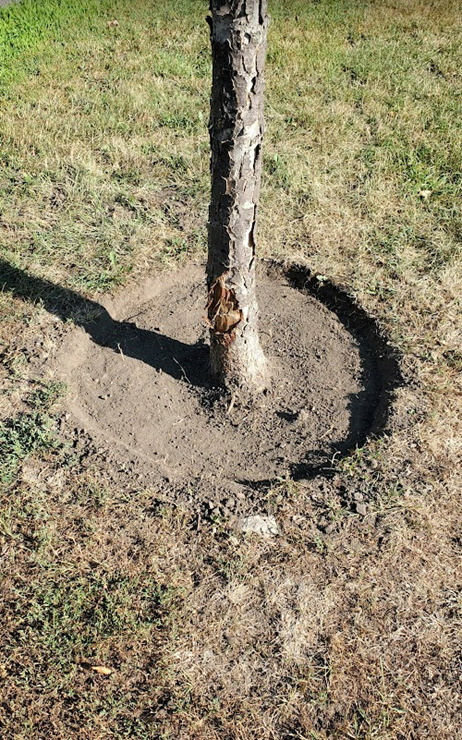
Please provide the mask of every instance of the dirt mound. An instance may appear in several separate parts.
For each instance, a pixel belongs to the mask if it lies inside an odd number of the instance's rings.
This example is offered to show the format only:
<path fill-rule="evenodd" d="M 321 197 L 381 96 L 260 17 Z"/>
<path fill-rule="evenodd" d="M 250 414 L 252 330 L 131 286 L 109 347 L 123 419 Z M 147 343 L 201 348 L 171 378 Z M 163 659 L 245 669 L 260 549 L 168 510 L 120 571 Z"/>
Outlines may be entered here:
<path fill-rule="evenodd" d="M 58 355 L 58 376 L 68 384 L 68 423 L 86 432 L 115 469 L 142 478 L 146 484 L 186 491 L 193 485 L 211 498 L 235 491 L 238 483 L 249 489 L 287 475 L 300 478 L 326 466 L 336 453 L 343 453 L 362 440 L 377 422 L 376 414 L 386 391 L 380 368 L 380 356 L 366 332 L 356 326 L 352 311 L 345 317 L 294 284 L 294 274 L 262 265 L 258 276 L 261 340 L 272 371 L 268 390 L 251 406 L 238 397 L 231 403 L 214 385 L 208 370 L 208 331 L 204 320 L 206 292 L 203 267 L 191 265 L 175 272 L 164 274 L 136 289 L 127 291 L 114 300 L 105 302 L 101 317 L 69 334 Z"/>

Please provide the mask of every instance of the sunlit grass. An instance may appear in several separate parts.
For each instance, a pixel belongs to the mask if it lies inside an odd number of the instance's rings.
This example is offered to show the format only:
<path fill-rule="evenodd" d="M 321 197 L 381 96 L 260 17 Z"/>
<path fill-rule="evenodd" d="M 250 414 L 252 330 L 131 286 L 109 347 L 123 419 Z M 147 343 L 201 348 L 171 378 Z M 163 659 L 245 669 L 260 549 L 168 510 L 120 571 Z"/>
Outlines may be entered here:
<path fill-rule="evenodd" d="M 458 2 L 393 2 L 272 0 L 268 55 L 263 187 L 259 219 L 259 254 L 307 262 L 314 271 L 344 285 L 378 320 L 404 354 L 408 386 L 416 392 L 406 409 L 414 431 L 372 444 L 346 460 L 338 473 L 375 497 L 380 530 L 354 529 L 355 518 L 342 501 L 342 482 L 326 516 L 345 523 L 344 540 L 327 541 L 315 526 L 318 513 L 303 492 L 283 483 L 277 500 L 287 529 L 276 547 L 244 541 L 237 545 L 222 532 L 192 532 L 181 512 L 152 506 L 153 493 L 119 491 L 104 471 L 75 466 L 73 450 L 57 445 L 52 406 L 55 388 L 31 375 L 30 360 L 52 352 L 52 320 L 37 299 L 36 306 L 0 293 L 2 498 L 0 509 L 0 549 L 9 570 L 3 582 L 5 646 L 0 672 L 8 697 L 0 710 L 0 736 L 33 740 L 52 731 L 60 738 L 243 738 L 307 737 L 393 740 L 408 737 L 454 740 L 456 655 L 452 652 L 460 605 L 451 574 L 452 556 L 461 542 L 450 529 L 459 518 L 456 486 L 460 444 L 461 312 L 462 28 Z M 205 259 L 209 178 L 208 107 L 211 71 L 205 1 L 26 0 L 0 12 L 0 255 L 6 262 L 88 295 L 106 292 L 188 258 Z M 91 662 L 106 662 L 114 671 L 109 680 L 93 675 Z"/>
<path fill-rule="evenodd" d="M 201 3 L 167 5 L 95 3 L 60 5 L 56 11 L 52 0 L 39 10 L 33 2 L 3 12 L 3 49 L 19 17 L 17 45 L 6 55 L 1 130 L 1 249 L 23 265 L 46 266 L 47 273 L 89 291 L 105 290 L 171 254 L 170 244 L 182 242 L 191 254 L 205 254 L 208 187 L 208 138 L 207 125 L 210 69 L 208 33 Z M 260 222 L 260 253 L 304 257 L 315 269 L 348 283 L 362 299 L 372 295 L 387 302 L 381 310 L 390 322 L 397 302 L 416 301 L 418 313 L 427 278 L 435 284 L 455 279 L 450 268 L 460 256 L 461 215 L 460 210 L 462 144 L 460 134 L 460 31 L 454 6 L 434 7 L 432 12 L 416 2 L 388 11 L 361 3 L 273 3 L 268 55 L 264 186 Z M 439 290 L 435 290 L 436 311 L 447 313 L 447 305 L 438 305 Z"/>

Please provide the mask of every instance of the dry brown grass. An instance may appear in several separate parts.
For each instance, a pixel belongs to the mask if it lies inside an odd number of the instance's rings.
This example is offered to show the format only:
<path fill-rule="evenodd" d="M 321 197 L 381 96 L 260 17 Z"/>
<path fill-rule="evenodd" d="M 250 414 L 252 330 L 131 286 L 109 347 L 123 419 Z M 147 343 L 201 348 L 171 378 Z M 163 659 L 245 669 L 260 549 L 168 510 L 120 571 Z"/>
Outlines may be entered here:
<path fill-rule="evenodd" d="M 461 737 L 462 607 L 460 504 L 461 427 L 460 112 L 461 27 L 457 2 L 307 3 L 274 3 L 269 55 L 264 195 L 260 215 L 261 254 L 306 262 L 313 271 L 344 285 L 376 318 L 403 355 L 404 386 L 397 392 L 389 433 L 337 463 L 334 478 L 282 483 L 269 493 L 283 534 L 273 541 L 237 537 L 223 525 L 206 523 L 196 532 L 189 512 L 168 505 L 168 491 L 145 490 L 136 481 L 123 485 L 81 441 L 74 447 L 52 447 L 39 424 L 37 442 L 2 489 L 0 524 L 2 565 L 0 734 L 7 740 L 102 740 L 108 738 L 223 740 L 456 740 Z M 63 47 L 33 47 L 18 64 L 18 77 L 5 88 L 0 115 L 0 250 L 6 262 L 91 295 L 203 251 L 208 191 L 207 103 L 209 86 L 207 33 L 200 4 L 183 3 L 177 13 L 173 4 L 113 6 L 120 26 L 107 28 L 105 14 L 80 25 L 76 44 L 71 30 L 63 31 Z M 48 362 L 66 327 L 39 304 L 15 297 L 6 290 L 0 296 L 2 354 L 0 420 L 32 414 L 31 395 L 47 383 L 39 408 L 45 419 L 59 415 L 60 405 L 51 395 Z M 91 672 L 91 664 L 109 664 L 115 671 L 108 679 Z M 367 517 L 355 513 L 354 494 L 365 496 Z"/>

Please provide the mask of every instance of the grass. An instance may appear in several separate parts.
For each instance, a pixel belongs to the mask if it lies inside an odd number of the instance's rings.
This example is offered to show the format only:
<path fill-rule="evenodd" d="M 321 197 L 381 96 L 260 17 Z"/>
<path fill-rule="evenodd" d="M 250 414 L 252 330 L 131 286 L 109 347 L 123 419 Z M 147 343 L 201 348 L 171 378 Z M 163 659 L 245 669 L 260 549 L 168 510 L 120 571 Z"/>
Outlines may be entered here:
<path fill-rule="evenodd" d="M 22 461 L 26 460 L 31 454 L 38 451 L 45 452 L 59 447 L 59 441 L 53 433 L 53 419 L 48 412 L 55 402 L 63 392 L 63 384 L 51 381 L 47 383 L 38 382 L 29 396 L 25 401 L 32 411 L 22 412 L 15 418 L 7 420 L 0 425 L 0 454 L 2 461 L 2 468 L 0 472 L 0 483 L 7 484 L 12 482 Z"/>
<path fill-rule="evenodd" d="M 268 56 L 264 179 L 259 225 L 259 254 L 305 261 L 317 273 L 344 285 L 375 317 L 404 355 L 405 386 L 397 393 L 397 418 L 407 420 L 387 437 L 371 442 L 338 465 L 333 481 L 283 482 L 272 494 L 282 534 L 277 543 L 234 538 L 219 524 L 192 531 L 188 512 L 152 502 L 163 492 L 123 489 L 89 451 L 85 438 L 74 449 L 59 441 L 60 391 L 47 367 L 64 329 L 41 297 L 29 303 L 6 289 L 0 295 L 0 449 L 1 453 L 0 548 L 3 557 L 0 678 L 2 683 L 1 736 L 10 739 L 195 738 L 357 740 L 455 740 L 460 736 L 460 631 L 462 624 L 460 558 L 461 358 L 461 112 L 462 29 L 458 3 L 273 0 Z M 206 4 L 197 1 L 151 2 L 24 0 L 0 11 L 0 255 L 8 264 L 90 297 L 205 252 L 209 178 L 207 119 L 210 77 Z M 367 503 L 367 517 L 357 515 L 354 493 Z M 92 670 L 95 664 L 112 669 L 107 677 Z"/>

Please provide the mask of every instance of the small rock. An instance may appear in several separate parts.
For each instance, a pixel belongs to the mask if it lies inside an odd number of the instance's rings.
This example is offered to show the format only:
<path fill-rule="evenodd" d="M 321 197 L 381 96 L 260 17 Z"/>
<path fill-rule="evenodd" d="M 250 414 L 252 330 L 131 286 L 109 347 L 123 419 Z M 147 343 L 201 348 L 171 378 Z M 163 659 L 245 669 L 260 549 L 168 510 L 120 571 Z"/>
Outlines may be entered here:
<path fill-rule="evenodd" d="M 363 503 L 357 503 L 356 506 L 356 510 L 359 515 L 364 516 L 367 514 L 367 508 L 365 504 Z"/>
<path fill-rule="evenodd" d="M 360 502 L 364 501 L 364 497 L 362 493 L 358 491 L 356 492 L 354 492 L 353 496 L 355 501 Z"/>
<path fill-rule="evenodd" d="M 241 517 L 237 523 L 237 529 L 243 533 L 252 532 L 260 535 L 264 537 L 271 537 L 279 534 L 278 526 L 274 517 L 270 515 L 265 516 L 261 515 L 251 515 L 249 516 Z"/>
<path fill-rule="evenodd" d="M 336 528 L 336 524 L 332 523 L 325 528 L 325 532 L 326 534 L 330 534 L 334 532 Z"/>
<path fill-rule="evenodd" d="M 236 503 L 234 499 L 232 498 L 228 498 L 225 502 L 225 506 L 230 510 L 232 511 L 235 507 Z"/>

